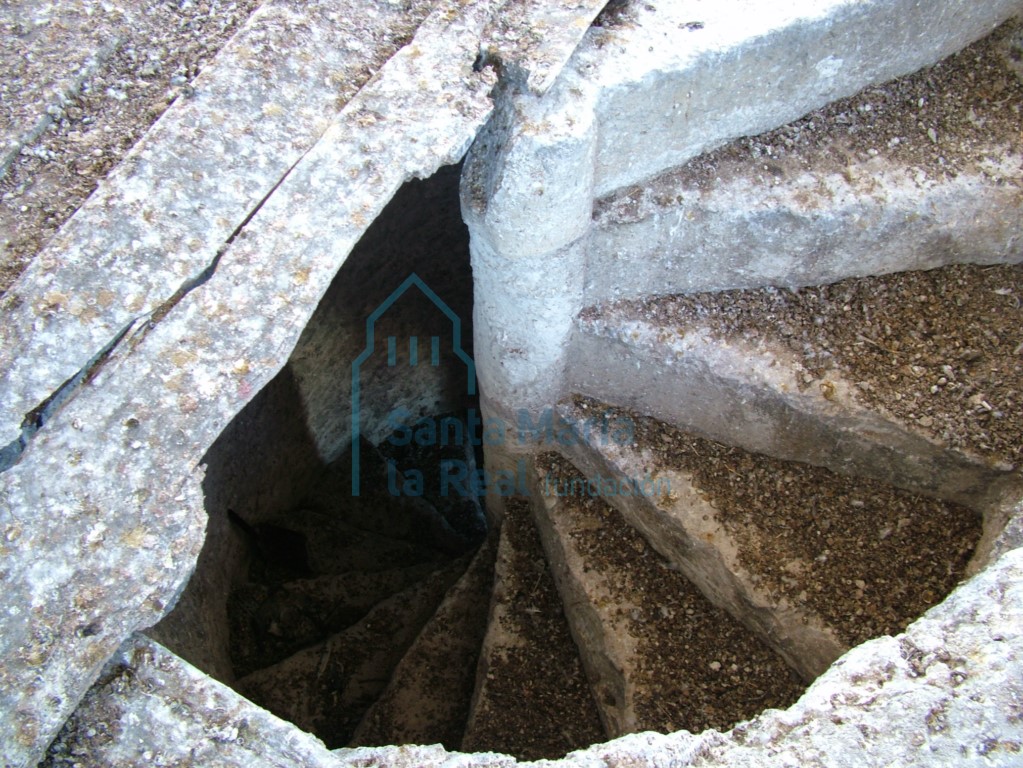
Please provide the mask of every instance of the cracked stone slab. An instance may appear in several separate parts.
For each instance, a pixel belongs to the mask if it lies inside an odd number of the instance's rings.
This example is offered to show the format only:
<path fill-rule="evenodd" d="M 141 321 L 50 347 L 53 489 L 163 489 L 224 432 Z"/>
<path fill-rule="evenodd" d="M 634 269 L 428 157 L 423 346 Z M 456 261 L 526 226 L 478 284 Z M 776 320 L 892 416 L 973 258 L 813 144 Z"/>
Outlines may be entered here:
<path fill-rule="evenodd" d="M 318 139 L 344 104 L 397 49 L 433 6 L 429 0 L 413 3 L 407 11 L 388 2 L 316 2 L 299 6 L 281 0 L 262 5 L 194 82 L 192 97 L 177 100 L 31 264 L 0 302 L 0 447 L 19 439 L 23 420 L 135 320 L 156 316 L 201 277 L 237 230 Z"/>
<path fill-rule="evenodd" d="M 0 604 L 0 738 L 5 762 L 15 766 L 33 765 L 110 656 L 131 632 L 153 624 L 167 612 L 192 569 L 202 541 L 204 521 L 198 462 L 227 424 L 281 368 L 331 280 L 361 235 L 406 178 L 425 176 L 461 157 L 491 110 L 492 74 L 472 72 L 481 30 L 492 8 L 480 1 L 453 12 L 445 8 L 421 26 L 416 39 L 385 65 L 378 77 L 349 104 L 228 249 L 210 279 L 182 297 L 167 315 L 133 333 L 29 445 L 21 462 L 0 476 L 5 588 Z"/>
<path fill-rule="evenodd" d="M 484 60 L 499 64 L 505 81 L 523 84 L 533 95 L 542 95 L 550 88 L 589 28 L 593 20 L 606 4 L 605 0 L 508 0 L 485 31 L 480 50 Z"/>

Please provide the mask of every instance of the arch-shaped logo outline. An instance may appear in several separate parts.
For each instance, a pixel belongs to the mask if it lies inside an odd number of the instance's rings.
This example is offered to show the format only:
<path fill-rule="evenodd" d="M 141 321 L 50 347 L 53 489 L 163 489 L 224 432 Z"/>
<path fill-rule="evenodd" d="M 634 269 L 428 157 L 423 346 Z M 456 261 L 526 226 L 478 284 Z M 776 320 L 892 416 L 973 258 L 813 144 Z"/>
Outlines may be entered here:
<path fill-rule="evenodd" d="M 361 386 L 360 381 L 361 365 L 375 352 L 375 323 L 414 285 L 439 309 L 448 317 L 452 324 L 452 343 L 455 354 L 467 367 L 467 394 L 473 397 L 476 393 L 475 364 L 473 358 L 463 351 L 461 341 L 461 318 L 413 271 L 366 319 L 366 346 L 352 364 L 351 412 L 352 416 L 351 448 L 352 464 L 352 496 L 360 496 L 360 438 L 361 434 L 360 411 Z"/>

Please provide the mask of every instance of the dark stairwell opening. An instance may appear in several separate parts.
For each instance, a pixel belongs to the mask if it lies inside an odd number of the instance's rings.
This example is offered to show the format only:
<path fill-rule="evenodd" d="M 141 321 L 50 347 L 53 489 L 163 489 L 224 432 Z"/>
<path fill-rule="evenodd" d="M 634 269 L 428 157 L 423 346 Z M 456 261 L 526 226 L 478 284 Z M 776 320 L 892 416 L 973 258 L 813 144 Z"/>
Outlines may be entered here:
<path fill-rule="evenodd" d="M 285 367 L 228 426 L 206 456 L 207 539 L 196 570 L 174 611 L 149 633 L 178 654 L 276 714 L 319 736 L 331 748 L 348 745 L 371 704 L 384 692 L 396 666 L 451 589 L 457 585 L 487 536 L 487 522 L 472 480 L 480 455 L 473 429 L 478 408 L 472 360 L 472 282 L 466 229 L 457 204 L 460 166 L 448 166 L 430 178 L 405 184 L 357 245 L 324 296 Z M 474 672 L 489 603 L 489 567 L 475 563 L 482 580 L 472 614 L 453 631 L 475 637 L 453 666 Z M 462 682 L 466 710 L 474 676 L 466 673 Z M 455 728 L 432 739 L 456 746 Z"/>

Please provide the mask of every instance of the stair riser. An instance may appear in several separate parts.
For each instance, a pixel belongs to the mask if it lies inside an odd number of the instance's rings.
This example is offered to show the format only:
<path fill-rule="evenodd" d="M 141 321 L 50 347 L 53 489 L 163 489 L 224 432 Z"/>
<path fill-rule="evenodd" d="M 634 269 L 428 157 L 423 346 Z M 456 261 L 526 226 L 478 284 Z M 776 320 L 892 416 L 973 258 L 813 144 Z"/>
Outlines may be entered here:
<path fill-rule="evenodd" d="M 579 554 L 570 547 L 571 538 L 566 522 L 559 514 L 559 506 L 556 497 L 545 496 L 542 489 L 542 481 L 531 466 L 530 473 L 534 517 L 560 595 L 572 634 L 580 653 L 601 720 L 610 737 L 617 737 L 637 730 L 637 720 L 633 705 L 635 691 L 630 681 L 632 670 L 629 661 L 632 655 L 627 639 L 609 631 L 606 619 L 596 607 L 601 600 L 602 590 L 599 583 L 585 578 L 587 569 Z"/>
<path fill-rule="evenodd" d="M 642 412 L 687 431 L 770 456 L 823 466 L 840 474 L 866 476 L 911 491 L 956 502 L 983 513 L 1019 481 L 1014 474 L 962 453 L 950 451 L 931 439 L 881 415 L 853 404 L 840 382 L 832 383 L 826 397 L 819 386 L 800 393 L 795 364 L 779 353 L 757 353 L 748 348 L 702 342 L 700 328 L 673 347 L 647 325 L 619 329 L 576 328 L 570 367 L 573 391 Z"/>
<path fill-rule="evenodd" d="M 773 601 L 754 587 L 748 573 L 738 565 L 735 547 L 722 527 L 714 522 L 715 510 L 690 487 L 687 477 L 678 473 L 669 478 L 673 500 L 661 500 L 642 495 L 610 495 L 606 498 L 647 540 L 651 546 L 689 578 L 711 602 L 725 610 L 745 625 L 773 649 L 807 681 L 812 681 L 847 649 L 819 619 Z M 643 467 L 630 465 L 605 444 L 602 453 L 594 450 L 581 439 L 578 443 L 564 448 L 563 453 L 586 477 L 619 478 L 643 477 Z M 670 504 L 670 511 L 661 508 L 659 504 Z"/>

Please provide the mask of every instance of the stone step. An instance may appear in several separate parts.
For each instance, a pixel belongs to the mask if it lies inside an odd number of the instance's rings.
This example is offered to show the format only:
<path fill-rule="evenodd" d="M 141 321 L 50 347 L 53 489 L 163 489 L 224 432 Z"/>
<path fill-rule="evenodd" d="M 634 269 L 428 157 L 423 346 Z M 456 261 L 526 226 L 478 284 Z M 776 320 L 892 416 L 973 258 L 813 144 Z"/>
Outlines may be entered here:
<path fill-rule="evenodd" d="M 584 493 L 559 494 L 558 489 L 582 478 L 569 462 L 553 452 L 535 459 L 534 504 L 541 535 L 605 728 L 612 737 L 644 730 L 699 732 L 707 728 L 725 729 L 770 707 L 785 707 L 795 701 L 802 691 L 801 681 L 781 658 L 732 616 L 709 602 L 695 585 L 668 563 L 602 498 Z"/>
<path fill-rule="evenodd" d="M 561 407 L 561 415 L 573 427 L 575 439 L 562 449 L 594 484 L 569 490 L 602 493 L 651 544 L 700 588 L 708 598 L 747 625 L 809 681 L 817 676 L 847 648 L 881 634 L 897 634 L 911 621 L 942 599 L 962 577 L 982 532 L 979 514 L 953 503 L 912 494 L 872 480 L 844 476 L 807 464 L 778 460 L 690 435 L 647 417 L 582 399 Z M 566 491 L 544 476 L 540 486 L 557 493 Z"/>
<path fill-rule="evenodd" d="M 279 662 L 305 647 L 318 643 L 358 622 L 378 603 L 424 579 L 439 566 L 433 562 L 375 572 L 349 572 L 287 582 L 277 587 L 259 583 L 247 583 L 232 591 L 227 603 L 227 613 L 230 630 L 230 650 L 234 676 L 241 677 Z"/>
<path fill-rule="evenodd" d="M 398 665 L 387 688 L 368 711 L 352 737 L 351 746 L 378 746 L 410 744 L 441 744 L 448 750 L 458 750 L 461 746 L 475 681 L 475 672 L 486 628 L 493 581 L 497 536 L 493 535 L 479 550 L 463 576 L 447 594 L 443 602 Z"/>
<path fill-rule="evenodd" d="M 1018 393 L 1023 386 L 1023 307 L 1023 267 L 956 265 L 935 270 L 850 279 L 835 284 L 792 291 L 768 288 L 622 302 L 586 309 L 578 319 L 570 375 L 574 391 L 643 412 L 687 430 L 764 454 L 822 465 L 840 473 L 867 476 L 930 495 L 952 499 L 978 510 L 989 509 L 1021 478 L 1015 469 L 1021 458 Z"/>
<path fill-rule="evenodd" d="M 777 285 L 790 287 L 834 282 L 847 277 L 935 267 L 956 262 L 1005 263 L 1023 260 L 1018 244 L 1023 228 L 1015 193 L 1023 179 L 1023 150 L 1017 113 L 1023 103 L 1023 84 L 1012 70 L 1011 44 L 1021 25 L 1011 21 L 983 40 L 923 71 L 864 90 L 769 132 L 740 139 L 637 184 L 617 190 L 595 202 L 592 231 L 587 246 L 586 300 L 589 304 L 618 299 Z"/>
<path fill-rule="evenodd" d="M 476 688 L 461 748 L 465 752 L 502 752 L 523 759 L 556 758 L 604 739 L 604 734 L 562 606 L 526 501 L 510 497 L 506 502 L 497 555 L 494 589 L 487 629 L 476 674 Z"/>
<path fill-rule="evenodd" d="M 315 734 L 333 749 L 346 745 L 366 711 L 386 687 L 396 666 L 438 606 L 447 591 L 459 578 L 469 563 L 463 558 L 437 571 L 418 583 L 380 603 L 355 625 L 319 644 L 305 649 L 271 667 L 257 671 L 237 681 L 235 688 L 249 699 L 302 729 Z"/>

